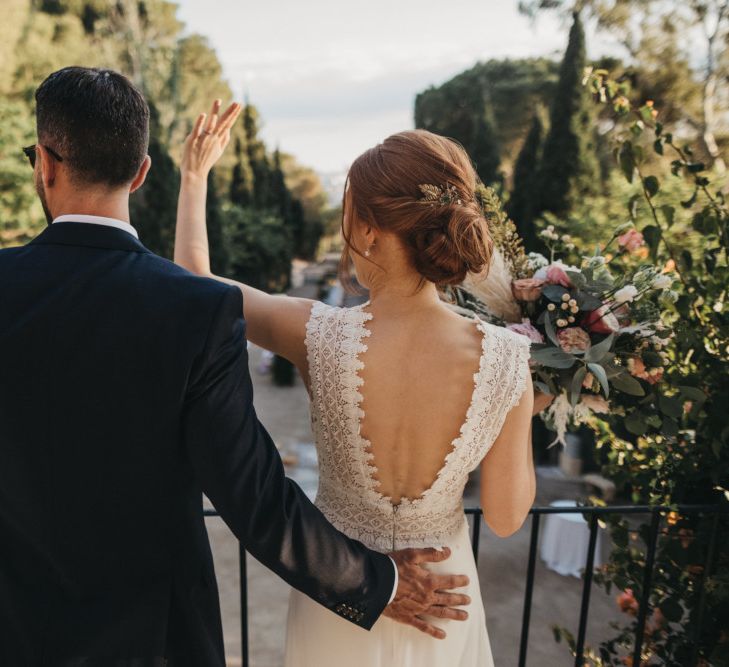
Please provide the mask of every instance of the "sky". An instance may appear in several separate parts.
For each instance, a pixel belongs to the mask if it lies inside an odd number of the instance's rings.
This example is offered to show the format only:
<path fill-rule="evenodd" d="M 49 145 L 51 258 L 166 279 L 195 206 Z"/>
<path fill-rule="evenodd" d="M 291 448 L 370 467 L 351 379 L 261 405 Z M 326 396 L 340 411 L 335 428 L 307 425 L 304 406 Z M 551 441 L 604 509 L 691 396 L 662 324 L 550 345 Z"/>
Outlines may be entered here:
<path fill-rule="evenodd" d="M 263 119 L 262 136 L 269 146 L 295 155 L 299 161 L 325 174 L 342 172 L 355 157 L 390 134 L 413 127 L 414 96 L 431 85 L 438 85 L 483 59 L 548 55 L 558 58 L 565 47 L 569 26 L 557 15 L 545 12 L 534 22 L 518 13 L 516 0 L 332 0 L 180 0 L 179 18 L 185 22 L 187 31 L 204 34 L 222 62 L 226 78 L 240 100 L 245 94 L 259 109 Z M 588 49 L 591 56 L 615 51 L 614 44 L 599 42 L 588 27 Z"/>

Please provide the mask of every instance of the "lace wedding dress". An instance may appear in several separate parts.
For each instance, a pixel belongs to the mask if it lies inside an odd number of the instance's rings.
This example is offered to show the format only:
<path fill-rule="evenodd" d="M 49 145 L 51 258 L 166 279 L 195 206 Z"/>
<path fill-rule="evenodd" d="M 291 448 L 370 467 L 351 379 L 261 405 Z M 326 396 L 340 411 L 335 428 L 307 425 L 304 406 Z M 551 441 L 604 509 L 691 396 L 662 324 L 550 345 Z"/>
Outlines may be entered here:
<path fill-rule="evenodd" d="M 379 492 L 368 441 L 361 436 L 361 355 L 367 348 L 365 341 L 370 332 L 364 324 L 373 317 L 366 310 L 367 304 L 353 308 L 337 308 L 318 303 L 313 306 L 306 337 L 310 379 L 312 425 L 318 452 L 320 478 L 316 504 L 335 527 L 373 549 L 385 553 L 408 547 L 450 547 L 452 556 L 444 562 L 427 565 L 435 572 L 469 575 L 470 584 L 464 592 L 472 598 L 467 621 L 427 619 L 447 632 L 446 640 L 435 640 L 411 627 L 381 616 L 369 633 L 346 621 L 295 590 L 290 596 L 285 663 L 287 667 L 486 667 L 493 666 L 478 578 L 462 503 L 463 492 L 469 473 L 479 465 L 498 435 L 509 410 L 517 404 L 528 378 L 529 340 L 508 330 L 474 320 L 483 335 L 480 367 L 474 378 L 474 389 L 465 420 L 433 484 L 419 499 L 403 499 L 397 506 Z"/>

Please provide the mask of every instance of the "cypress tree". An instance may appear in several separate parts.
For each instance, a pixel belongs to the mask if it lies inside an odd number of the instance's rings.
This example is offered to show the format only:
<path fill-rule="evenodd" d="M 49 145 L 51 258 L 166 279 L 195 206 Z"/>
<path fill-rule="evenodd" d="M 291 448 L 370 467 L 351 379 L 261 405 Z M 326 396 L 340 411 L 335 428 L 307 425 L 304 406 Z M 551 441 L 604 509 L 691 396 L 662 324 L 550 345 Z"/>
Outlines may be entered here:
<path fill-rule="evenodd" d="M 271 199 L 270 189 L 271 183 L 271 168 L 263 141 L 259 138 L 258 111 L 253 105 L 247 102 L 244 107 L 242 124 L 245 134 L 245 146 L 253 182 L 253 204 L 258 208 L 264 208 L 270 205 Z"/>
<path fill-rule="evenodd" d="M 269 200 L 268 204 L 277 210 L 286 223 L 291 220 L 291 212 L 292 196 L 286 184 L 281 162 L 280 150 L 276 149 L 273 155 L 273 168 L 271 174 L 269 192 L 268 191 Z"/>
<path fill-rule="evenodd" d="M 465 147 L 475 164 L 477 172 L 483 183 L 493 185 L 501 182 L 502 178 L 500 171 L 500 148 L 495 127 L 492 109 L 483 95 L 480 104 L 476 106 L 476 115 L 473 121 L 472 135 Z"/>
<path fill-rule="evenodd" d="M 144 185 L 132 195 L 130 202 L 130 213 L 132 221 L 139 233 L 141 241 L 153 252 L 167 258 L 172 258 L 179 183 L 179 176 L 177 168 L 161 138 L 161 128 L 158 111 L 154 105 L 150 104 L 150 138 L 148 151 L 152 164 Z"/>
<path fill-rule="evenodd" d="M 529 131 L 515 163 L 513 174 L 513 189 L 506 209 L 509 216 L 515 223 L 527 249 L 532 250 L 536 248 L 537 242 L 536 231 L 534 227 L 534 198 L 537 192 L 538 178 L 538 168 L 541 152 L 544 130 L 542 115 L 539 108 L 535 114 Z"/>
<path fill-rule="evenodd" d="M 244 139 L 237 135 L 234 142 L 234 154 L 236 160 L 232 172 L 230 186 L 229 198 L 233 203 L 243 207 L 251 205 L 253 201 L 253 177 L 248 159 L 248 153 L 244 146 Z"/>
<path fill-rule="evenodd" d="M 599 179 L 599 168 L 595 152 L 593 119 L 591 114 L 588 93 L 582 82 L 586 63 L 585 36 L 579 13 L 575 12 L 569 36 L 568 45 L 560 68 L 559 77 L 550 112 L 550 128 L 544 143 L 538 178 L 539 182 L 538 193 L 535 193 L 535 216 L 546 211 L 560 216 L 568 213 L 576 197 L 595 192 Z"/>

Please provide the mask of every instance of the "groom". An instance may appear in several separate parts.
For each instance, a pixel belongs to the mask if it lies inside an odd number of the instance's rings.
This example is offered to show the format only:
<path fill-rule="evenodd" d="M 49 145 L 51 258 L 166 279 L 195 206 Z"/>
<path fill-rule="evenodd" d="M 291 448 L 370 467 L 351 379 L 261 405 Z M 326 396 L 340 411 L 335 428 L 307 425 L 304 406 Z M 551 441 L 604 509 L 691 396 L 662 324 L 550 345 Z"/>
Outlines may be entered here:
<path fill-rule="evenodd" d="M 372 552 L 335 530 L 286 475 L 274 445 L 253 409 L 240 290 L 195 276 L 146 250 L 129 222 L 128 197 L 143 183 L 151 164 L 147 152 L 149 109 L 141 94 L 123 76 L 111 71 L 73 67 L 51 74 L 36 91 L 38 144 L 26 149 L 49 227 L 29 245 L 0 251 L 0 663 L 5 667 L 45 665 L 72 667 L 224 666 L 223 640 L 215 574 L 201 507 L 204 492 L 248 551 L 282 578 L 340 616 L 368 630 L 383 613 L 438 637 L 443 634 L 423 617 L 464 618 L 465 596 L 442 592 L 465 585 L 466 577 L 431 575 L 420 563 L 445 559 L 448 552 L 405 550 L 388 556 Z"/>

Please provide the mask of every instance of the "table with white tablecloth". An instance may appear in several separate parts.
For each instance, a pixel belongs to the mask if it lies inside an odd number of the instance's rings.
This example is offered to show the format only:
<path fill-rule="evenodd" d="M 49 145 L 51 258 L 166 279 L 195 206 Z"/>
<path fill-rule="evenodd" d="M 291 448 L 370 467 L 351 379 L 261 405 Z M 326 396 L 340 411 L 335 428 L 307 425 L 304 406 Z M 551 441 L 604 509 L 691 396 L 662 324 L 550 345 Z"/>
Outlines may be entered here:
<path fill-rule="evenodd" d="M 549 568 L 565 576 L 570 575 L 579 578 L 584 570 L 586 563 L 590 533 L 588 524 L 581 513 L 568 513 L 566 514 L 546 514 L 543 519 L 544 523 L 540 551 L 540 557 Z M 594 562 L 594 568 L 599 567 L 602 563 L 602 530 L 598 528 Z M 550 503 L 550 507 L 558 507 L 573 508 L 577 506 L 577 502 L 570 500 L 558 500 Z"/>

